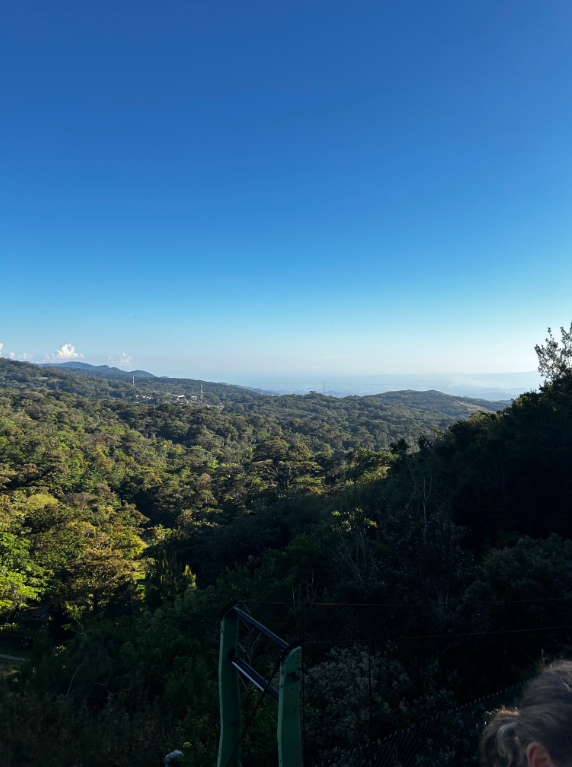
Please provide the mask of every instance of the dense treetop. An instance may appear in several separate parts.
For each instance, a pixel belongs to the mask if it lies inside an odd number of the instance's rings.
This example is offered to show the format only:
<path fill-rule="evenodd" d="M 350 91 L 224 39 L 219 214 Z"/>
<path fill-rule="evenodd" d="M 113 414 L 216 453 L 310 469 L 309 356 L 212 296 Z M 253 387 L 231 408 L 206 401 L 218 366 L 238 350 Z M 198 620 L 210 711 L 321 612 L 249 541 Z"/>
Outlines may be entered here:
<path fill-rule="evenodd" d="M 56 391 L 67 392 L 93 398 L 112 398 L 134 401 L 139 397 L 149 396 L 155 402 L 167 401 L 180 394 L 191 396 L 200 396 L 201 381 L 188 379 L 135 378 L 137 385 L 133 386 L 131 376 L 119 372 L 76 368 L 70 369 L 57 365 L 51 366 L 41 366 L 0 358 L 0 388 L 4 387 L 42 391 Z M 238 398 L 242 400 L 257 396 L 248 390 L 226 384 L 208 383 L 205 387 L 205 401 L 209 404 L 217 404 L 227 399 Z"/>
<path fill-rule="evenodd" d="M 434 430 L 441 430 L 479 410 L 494 412 L 505 407 L 506 403 L 451 396 L 434 391 L 426 392 L 409 391 L 391 392 L 365 397 L 337 398 L 320 394 L 269 396 L 231 385 L 182 379 L 136 379 L 136 385 L 120 378 L 121 374 L 79 369 L 73 372 L 56 367 L 41 367 L 29 364 L 0 359 L 0 387 L 39 392 L 64 392 L 96 399 L 119 399 L 144 408 L 141 413 L 125 410 L 121 416 L 129 419 L 135 428 L 149 424 L 169 439 L 183 439 L 182 424 L 188 424 L 190 444 L 194 438 L 193 424 L 207 423 L 222 436 L 227 424 L 238 425 L 247 421 L 256 431 L 263 422 L 273 434 L 285 434 L 288 441 L 304 442 L 314 450 L 344 450 L 352 448 L 388 449 L 391 442 L 404 437 L 414 444 L 421 435 L 429 435 Z M 176 405 L 178 409 L 163 408 L 157 411 L 150 407 L 157 404 Z M 202 382 L 205 401 L 198 399 L 200 392 Z M 214 412 L 214 406 L 224 410 L 224 415 Z"/>
<path fill-rule="evenodd" d="M 0 365 L 4 386 L 0 393 L 0 609 L 4 620 L 0 644 L 15 655 L 33 638 L 32 658 L 0 686 L 0 734 L 11 766 L 22 762 L 73 765 L 157 764 L 165 753 L 187 742 L 194 767 L 213 767 L 217 748 L 217 629 L 219 609 L 235 599 L 284 638 L 305 637 L 307 757 L 318 761 L 369 737 L 369 705 L 375 737 L 530 676 L 538 659 L 565 656 L 572 644 L 568 615 L 572 589 L 572 374 L 554 343 L 541 358 L 550 369 L 541 391 L 524 394 L 508 407 L 429 392 L 395 392 L 368 397 L 264 396 L 243 390 L 210 392 L 208 403 L 134 401 L 125 382 L 14 363 Z M 244 746 L 246 760 L 256 767 L 275 763 L 275 714 L 272 701 L 263 704 Z M 277 658 L 245 633 L 242 648 L 258 670 L 269 674 Z M 38 604 L 51 606 L 48 631 L 35 630 L 28 610 Z M 242 698 L 247 716 L 257 695 L 245 687 Z M 320 605 L 373 604 L 369 609 Z"/>

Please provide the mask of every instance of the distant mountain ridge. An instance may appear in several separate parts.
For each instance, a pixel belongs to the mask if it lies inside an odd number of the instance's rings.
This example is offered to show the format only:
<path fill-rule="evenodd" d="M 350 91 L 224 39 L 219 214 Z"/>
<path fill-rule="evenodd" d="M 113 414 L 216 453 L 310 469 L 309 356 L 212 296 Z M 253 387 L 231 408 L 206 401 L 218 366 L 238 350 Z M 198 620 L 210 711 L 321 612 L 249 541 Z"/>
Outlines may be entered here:
<path fill-rule="evenodd" d="M 154 374 L 141 370 L 128 371 L 122 370 L 116 367 L 111 367 L 107 365 L 101 365 L 97 366 L 88 363 L 73 361 L 62 362 L 62 363 L 51 362 L 37 363 L 41 366 L 58 367 L 64 367 L 87 370 L 119 373 L 128 376 L 155 378 Z"/>
<path fill-rule="evenodd" d="M 0 388 L 13 386 L 48 391 L 65 391 L 87 397 L 121 399 L 135 402 L 143 398 L 150 403 L 171 402 L 178 398 L 194 397 L 211 406 L 224 403 L 227 408 L 239 402 L 250 409 L 289 412 L 289 417 L 294 418 L 324 409 L 333 413 L 348 407 L 352 409 L 359 404 L 359 408 L 402 407 L 426 413 L 440 414 L 446 418 L 465 418 L 472 412 L 479 410 L 493 412 L 504 409 L 509 403 L 505 400 L 493 401 L 447 394 L 434 389 L 423 391 L 413 389 L 388 391 L 375 394 L 338 396 L 313 392 L 306 394 L 287 394 L 237 385 L 192 379 L 158 377 L 144 371 L 127 372 L 104 365 L 98 366 L 74 361 L 60 364 L 19 362 L 0 358 Z M 136 379 L 134 387 L 132 377 Z"/>
<path fill-rule="evenodd" d="M 351 449 L 388 450 L 396 440 L 404 439 L 413 449 L 421 437 L 431 437 L 460 420 L 465 420 L 478 411 L 493 413 L 504 410 L 506 403 L 451 396 L 437 391 L 402 390 L 365 396 L 354 395 L 341 398 L 314 392 L 307 394 L 268 395 L 231 385 L 192 379 L 175 379 L 163 377 L 137 377 L 134 381 L 128 373 L 58 365 L 43 366 L 0 358 L 0 410 L 3 406 L 3 390 L 19 390 L 24 400 L 35 392 L 60 396 L 72 395 L 105 401 L 105 408 L 126 407 L 130 418 L 148 418 L 147 433 L 159 433 L 174 441 L 180 429 L 189 435 L 192 444 L 202 445 L 202 427 L 209 422 L 217 439 L 227 439 L 233 417 L 241 416 L 246 424 L 266 424 L 266 439 L 289 433 L 291 440 L 304 442 L 311 450 L 335 453 Z M 164 420 L 174 423 L 168 428 L 161 425 Z"/>
<path fill-rule="evenodd" d="M 41 391 L 58 391 L 98 399 L 119 399 L 134 402 L 146 400 L 155 404 L 171 402 L 179 398 L 194 397 L 205 405 L 211 406 L 237 399 L 243 402 L 261 396 L 254 392 L 229 385 L 192 379 L 179 379 L 161 378 L 144 371 L 123 371 L 105 366 L 98 368 L 87 363 L 81 363 L 82 367 L 74 367 L 79 363 L 67 364 L 36 364 L 7 359 L 0 357 L 0 388 L 12 388 Z"/>

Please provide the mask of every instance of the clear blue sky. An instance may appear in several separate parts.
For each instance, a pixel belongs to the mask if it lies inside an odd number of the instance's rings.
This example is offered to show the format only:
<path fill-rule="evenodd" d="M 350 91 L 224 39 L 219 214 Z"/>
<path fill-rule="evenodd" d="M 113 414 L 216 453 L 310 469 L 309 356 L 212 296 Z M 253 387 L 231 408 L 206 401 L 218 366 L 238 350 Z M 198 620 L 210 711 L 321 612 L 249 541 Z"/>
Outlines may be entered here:
<path fill-rule="evenodd" d="M 216 378 L 249 373 L 344 374 L 519 371 L 535 368 L 534 343 L 544 338 L 546 327 L 571 323 L 572 314 L 572 4 L 567 0 L 379 0 L 256 2 L 229 0 L 54 2 L 20 0 L 4 6 L 1 48 L 1 246 L 0 339 L 3 356 L 28 354 L 37 362 L 68 343 L 96 365 L 123 357 L 127 367 Z"/>

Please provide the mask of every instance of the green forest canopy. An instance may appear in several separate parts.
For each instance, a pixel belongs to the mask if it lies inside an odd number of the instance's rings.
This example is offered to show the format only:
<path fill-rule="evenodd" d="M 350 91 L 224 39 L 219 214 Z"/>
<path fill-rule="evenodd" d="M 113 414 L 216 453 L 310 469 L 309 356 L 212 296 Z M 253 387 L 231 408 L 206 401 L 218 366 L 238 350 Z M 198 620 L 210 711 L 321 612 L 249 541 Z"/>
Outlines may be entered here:
<path fill-rule="evenodd" d="M 0 696 L 0 733 L 10 765 L 22 762 L 68 765 L 158 764 L 162 755 L 188 741 L 193 765 L 213 765 L 217 746 L 216 634 L 219 609 L 233 600 L 244 600 L 248 610 L 287 639 L 304 634 L 307 641 L 331 641 L 335 647 L 307 645 L 306 753 L 324 757 L 367 736 L 363 715 L 370 703 L 361 640 L 371 648 L 375 736 L 379 737 L 425 716 L 527 677 L 538 658 L 564 654 L 570 643 L 567 615 L 572 586 L 572 375 L 565 365 L 536 393 L 525 394 L 506 409 L 432 392 L 403 392 L 339 399 L 318 395 L 271 397 L 229 387 L 206 393 L 211 405 L 139 404 L 128 397 L 129 383 L 2 360 L 0 370 L 0 604 L 5 621 L 0 641 L 16 655 L 32 639 L 31 660 L 6 677 Z M 264 704 L 244 745 L 247 763 L 266 766 L 275 760 L 272 706 Z M 261 672 L 275 665 L 269 647 L 245 644 Z M 50 604 L 49 630 L 35 629 L 28 610 L 36 604 Z M 387 605 L 376 609 L 303 607 L 321 602 Z M 420 642 L 399 640 L 407 636 L 445 636 Z M 251 689 L 242 694 L 247 712 L 255 699 Z"/>

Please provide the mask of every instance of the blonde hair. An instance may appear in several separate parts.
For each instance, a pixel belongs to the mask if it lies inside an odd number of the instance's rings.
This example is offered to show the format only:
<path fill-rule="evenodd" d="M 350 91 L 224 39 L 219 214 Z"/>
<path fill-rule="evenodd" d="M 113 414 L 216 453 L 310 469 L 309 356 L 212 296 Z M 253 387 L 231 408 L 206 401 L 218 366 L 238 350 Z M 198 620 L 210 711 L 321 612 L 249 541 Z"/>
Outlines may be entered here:
<path fill-rule="evenodd" d="M 556 663 L 547 668 L 527 686 L 523 699 L 518 710 L 499 710 L 489 725 L 485 728 L 481 743 L 482 767 L 525 767 L 527 763 L 526 750 L 528 745 L 533 742 L 539 742 L 547 749 L 553 762 L 560 767 L 567 767 L 572 764 L 572 662 L 565 661 Z"/>

